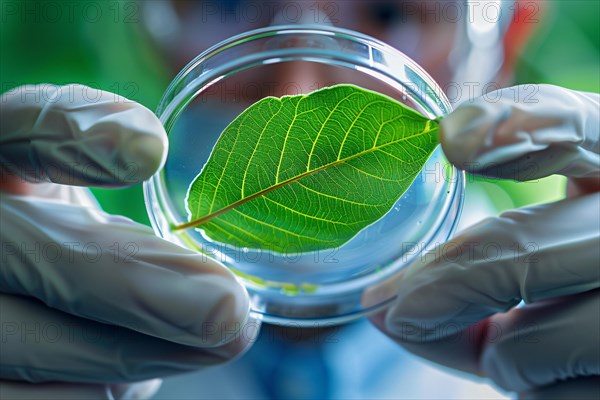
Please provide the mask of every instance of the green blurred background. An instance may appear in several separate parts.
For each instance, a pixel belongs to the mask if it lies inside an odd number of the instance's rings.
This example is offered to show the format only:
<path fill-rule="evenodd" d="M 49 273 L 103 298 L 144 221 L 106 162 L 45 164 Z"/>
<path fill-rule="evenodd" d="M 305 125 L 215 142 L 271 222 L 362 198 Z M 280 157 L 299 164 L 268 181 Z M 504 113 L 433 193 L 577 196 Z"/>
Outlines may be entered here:
<path fill-rule="evenodd" d="M 56 84 L 79 83 L 120 94 L 138 102 L 153 110 L 176 71 L 171 71 L 144 29 L 136 2 L 96 1 L 94 7 L 89 8 L 87 18 L 83 18 L 85 3 L 77 3 L 73 13 L 63 15 L 57 22 L 49 10 L 46 19 L 40 11 L 44 1 L 2 1 L 0 3 L 0 79 L 2 92 L 26 83 L 52 83 Z M 519 56 L 514 83 L 551 83 L 574 89 L 600 92 L 600 1 L 594 0 L 584 1 L 541 1 L 544 10 L 533 37 Z M 506 181 L 495 181 L 480 179 L 469 179 L 469 184 L 487 192 L 498 210 L 555 200 L 564 194 L 564 178 L 552 177 L 538 181 L 522 184 Z M 140 186 L 116 190 L 93 189 L 105 210 L 112 213 L 121 214 L 143 223 L 149 223 Z M 97 19 L 94 13 L 98 9 L 104 14 Z"/>

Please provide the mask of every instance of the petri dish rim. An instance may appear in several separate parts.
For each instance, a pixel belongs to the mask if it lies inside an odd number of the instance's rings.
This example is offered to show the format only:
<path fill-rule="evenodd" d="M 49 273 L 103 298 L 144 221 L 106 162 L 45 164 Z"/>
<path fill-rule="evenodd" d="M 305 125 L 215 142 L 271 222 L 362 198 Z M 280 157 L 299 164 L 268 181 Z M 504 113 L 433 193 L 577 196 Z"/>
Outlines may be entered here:
<path fill-rule="evenodd" d="M 443 116 L 452 109 L 450 103 L 434 80 L 411 59 L 382 42 L 362 34 L 339 28 L 308 25 L 292 25 L 263 28 L 237 35 L 210 48 L 195 58 L 173 79 L 160 102 L 156 112 L 168 134 L 182 111 L 206 88 L 238 71 L 270 63 L 302 60 L 355 69 L 373 76 L 397 89 L 408 92 L 423 103 L 433 117 Z M 215 68 L 205 68 L 206 63 L 229 49 L 265 38 L 290 35 L 312 35 L 342 39 L 367 47 L 370 57 L 361 57 L 336 50 L 307 47 L 269 50 L 234 59 Z M 166 189 L 161 183 L 161 170 L 144 184 L 144 193 L 147 210 L 154 230 L 161 237 L 186 245 L 186 233 L 175 238 L 168 229 L 177 218 L 173 215 Z M 425 237 L 426 248 L 435 241 L 446 240 L 454 231 L 462 209 L 465 180 L 464 172 L 453 169 L 453 174 L 456 178 L 451 183 L 440 214 Z M 264 311 L 260 305 L 252 310 L 254 315 L 268 322 L 282 324 L 296 323 L 300 326 L 310 326 L 315 321 L 338 323 L 349 321 L 385 306 L 393 298 L 387 298 L 379 304 L 366 307 L 359 305 L 353 310 L 332 315 L 301 317 L 297 315 L 279 315 Z M 376 276 L 368 276 L 364 279 L 354 281 L 351 290 L 386 279 L 398 270 L 391 266 Z M 239 276 L 252 295 L 256 296 L 256 291 L 262 289 L 261 285 L 256 286 L 252 281 Z M 324 299 L 340 289 L 334 284 L 320 294 Z M 420 85 L 414 85 L 406 75 L 407 70 L 413 72 Z M 383 61 L 375 60 L 373 51 L 379 51 Z M 401 264 L 407 264 L 412 259 L 405 259 Z M 194 240 L 187 237 L 188 243 Z"/>

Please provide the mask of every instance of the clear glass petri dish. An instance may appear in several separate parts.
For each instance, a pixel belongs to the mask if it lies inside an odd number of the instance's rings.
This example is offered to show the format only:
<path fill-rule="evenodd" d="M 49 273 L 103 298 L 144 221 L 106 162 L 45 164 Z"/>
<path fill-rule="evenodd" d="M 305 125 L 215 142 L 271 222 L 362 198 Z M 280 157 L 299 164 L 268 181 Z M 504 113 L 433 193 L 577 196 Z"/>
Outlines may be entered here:
<path fill-rule="evenodd" d="M 408 57 L 382 42 L 362 34 L 338 28 L 306 25 L 268 27 L 252 31 L 230 38 L 205 51 L 188 64 L 169 85 L 156 111 L 168 134 L 170 148 L 164 167 L 144 184 L 145 203 L 156 235 L 220 261 L 236 274 L 250 295 L 253 316 L 266 322 L 289 326 L 314 327 L 347 322 L 384 307 L 394 298 L 383 299 L 377 304 L 363 305 L 362 297 L 367 288 L 389 277 L 436 244 L 447 240 L 455 228 L 461 212 L 465 181 L 464 173 L 454 168 L 445 158 L 439 146 L 408 190 L 384 217 L 363 230 L 349 242 L 339 248 L 309 253 L 291 252 L 287 254 L 233 247 L 212 241 L 198 229 L 174 231 L 174 227 L 188 221 L 185 200 L 189 186 L 205 164 L 223 129 L 248 106 L 266 96 L 304 93 L 335 84 L 355 84 L 390 96 L 432 119 L 446 115 L 451 109 L 450 103 L 440 88 L 428 74 Z"/>

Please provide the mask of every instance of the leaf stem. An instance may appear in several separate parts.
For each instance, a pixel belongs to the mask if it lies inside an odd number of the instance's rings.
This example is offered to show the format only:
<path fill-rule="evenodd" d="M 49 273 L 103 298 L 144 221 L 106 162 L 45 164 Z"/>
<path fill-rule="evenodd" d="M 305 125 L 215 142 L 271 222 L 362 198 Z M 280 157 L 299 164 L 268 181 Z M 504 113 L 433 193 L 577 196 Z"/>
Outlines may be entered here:
<path fill-rule="evenodd" d="M 238 206 L 265 194 L 282 186 L 293 182 L 300 179 L 305 176 L 318 171 L 320 169 L 315 169 L 315 170 L 304 173 L 293 178 L 287 180 L 263 190 L 256 193 L 248 197 L 239 200 L 211 214 L 205 216 L 201 218 L 182 224 L 174 226 L 172 229 L 173 232 L 198 226 L 205 223 L 214 218 Z"/>

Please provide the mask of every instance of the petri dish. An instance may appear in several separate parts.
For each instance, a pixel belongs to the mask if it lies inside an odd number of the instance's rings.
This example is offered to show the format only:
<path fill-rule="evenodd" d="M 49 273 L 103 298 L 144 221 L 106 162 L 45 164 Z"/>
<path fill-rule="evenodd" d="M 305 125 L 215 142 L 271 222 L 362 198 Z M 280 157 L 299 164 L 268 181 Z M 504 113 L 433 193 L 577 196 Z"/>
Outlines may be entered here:
<path fill-rule="evenodd" d="M 465 181 L 464 172 L 455 169 L 445 158 L 439 146 L 408 190 L 385 216 L 364 229 L 340 248 L 307 253 L 290 252 L 285 254 L 258 249 L 238 248 L 211 241 L 200 229 L 174 230 L 175 226 L 189 221 L 185 201 L 189 186 L 205 164 L 223 129 L 251 104 L 267 96 L 304 93 L 335 84 L 355 84 L 390 96 L 432 119 L 446 115 L 451 109 L 450 103 L 440 88 L 424 70 L 405 55 L 382 42 L 363 34 L 339 28 L 307 25 L 289 25 L 258 29 L 228 39 L 205 51 L 188 64 L 173 80 L 160 101 L 157 113 L 169 136 L 169 152 L 163 168 L 144 184 L 145 203 L 156 235 L 220 261 L 235 273 L 249 293 L 253 316 L 265 322 L 289 326 L 314 327 L 347 322 L 386 306 L 393 298 L 384 299 L 378 304 L 364 305 L 361 299 L 366 289 L 396 273 L 425 251 L 448 239 L 455 228 L 461 212 Z"/>

